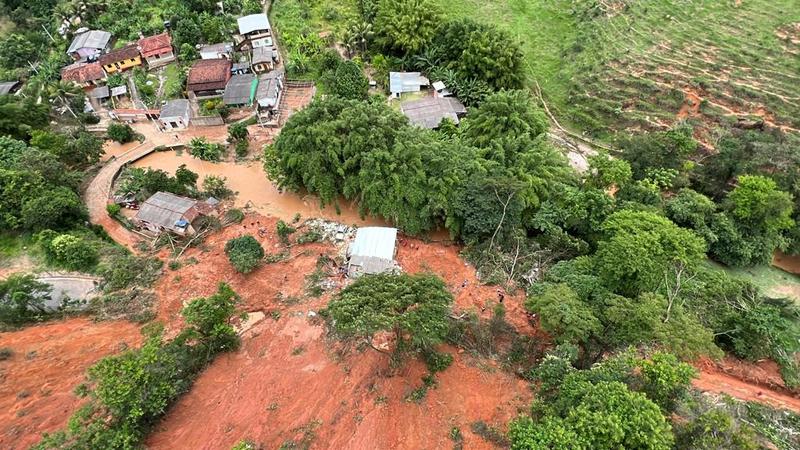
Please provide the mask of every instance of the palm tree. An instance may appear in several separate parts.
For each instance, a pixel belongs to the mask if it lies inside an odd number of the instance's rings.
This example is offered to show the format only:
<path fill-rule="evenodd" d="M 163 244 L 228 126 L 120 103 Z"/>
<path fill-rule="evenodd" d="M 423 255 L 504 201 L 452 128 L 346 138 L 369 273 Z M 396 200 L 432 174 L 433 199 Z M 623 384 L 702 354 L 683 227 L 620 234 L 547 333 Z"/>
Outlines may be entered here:
<path fill-rule="evenodd" d="M 70 106 L 69 99 L 76 97 L 82 93 L 82 89 L 77 83 L 68 81 L 56 80 L 47 84 L 45 88 L 45 92 L 50 100 L 57 100 L 71 113 L 73 117 L 77 118 L 77 116 Z"/>
<path fill-rule="evenodd" d="M 348 32 L 352 36 L 354 43 L 359 45 L 362 53 L 366 53 L 368 44 L 374 35 L 371 24 L 366 22 L 355 22 L 349 27 Z"/>

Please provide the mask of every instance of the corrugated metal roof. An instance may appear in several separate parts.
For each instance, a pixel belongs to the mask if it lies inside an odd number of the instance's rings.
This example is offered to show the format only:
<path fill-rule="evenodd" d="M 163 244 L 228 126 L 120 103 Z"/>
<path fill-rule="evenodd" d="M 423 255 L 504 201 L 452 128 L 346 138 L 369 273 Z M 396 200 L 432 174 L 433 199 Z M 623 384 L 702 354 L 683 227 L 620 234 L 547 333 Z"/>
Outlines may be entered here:
<path fill-rule="evenodd" d="M 238 18 L 237 20 L 240 34 L 245 34 L 261 30 L 270 30 L 270 25 L 266 14 L 261 14 L 254 14 Z"/>
<path fill-rule="evenodd" d="M 111 95 L 113 96 L 117 96 L 125 94 L 127 94 L 127 86 L 123 85 L 111 88 Z"/>
<path fill-rule="evenodd" d="M 104 49 L 108 44 L 112 34 L 109 32 L 97 30 L 90 30 L 75 36 L 68 49 L 68 53 L 74 52 L 82 48 Z"/>
<path fill-rule="evenodd" d="M 197 202 L 191 199 L 179 196 L 166 192 L 158 192 L 149 198 L 142 204 L 136 214 L 135 219 L 157 225 L 167 229 L 175 229 L 178 222 L 184 220 L 184 216 Z"/>
<path fill-rule="evenodd" d="M 260 107 L 264 108 L 275 107 L 277 104 L 281 87 L 282 72 L 275 70 L 260 76 L 258 87 L 256 93 L 256 99 Z"/>
<path fill-rule="evenodd" d="M 255 86 L 258 82 L 254 74 L 241 74 L 239 75 L 233 75 L 226 85 L 223 96 L 223 100 L 226 105 L 247 105 L 252 104 L 252 99 L 255 92 Z"/>
<path fill-rule="evenodd" d="M 349 252 L 351 257 L 371 257 L 389 260 L 394 260 L 395 245 L 397 229 L 388 227 L 362 227 L 357 230 L 355 238 Z"/>
<path fill-rule="evenodd" d="M 255 47 L 252 51 L 252 63 L 255 64 L 271 62 L 273 58 L 273 52 L 271 48 L 265 47 Z"/>
<path fill-rule="evenodd" d="M 100 86 L 102 87 L 97 87 L 93 89 L 89 92 L 89 96 L 90 98 L 101 99 L 108 98 L 110 94 L 109 95 L 109 90 L 108 86 Z"/>
<path fill-rule="evenodd" d="M 9 94 L 13 88 L 14 89 L 20 82 L 18 81 L 12 81 L 8 82 L 0 82 L 0 95 Z"/>
<path fill-rule="evenodd" d="M 453 97 L 441 98 L 430 97 L 423 99 L 408 101 L 401 103 L 401 110 L 409 119 L 413 124 L 426 128 L 431 129 L 437 128 L 443 119 L 447 118 L 458 124 L 459 120 L 458 115 L 466 113 L 466 109 L 462 103 Z"/>
<path fill-rule="evenodd" d="M 390 72 L 390 92 L 394 93 L 415 92 L 420 91 L 420 87 L 429 85 L 429 80 L 422 76 L 420 72 Z"/>

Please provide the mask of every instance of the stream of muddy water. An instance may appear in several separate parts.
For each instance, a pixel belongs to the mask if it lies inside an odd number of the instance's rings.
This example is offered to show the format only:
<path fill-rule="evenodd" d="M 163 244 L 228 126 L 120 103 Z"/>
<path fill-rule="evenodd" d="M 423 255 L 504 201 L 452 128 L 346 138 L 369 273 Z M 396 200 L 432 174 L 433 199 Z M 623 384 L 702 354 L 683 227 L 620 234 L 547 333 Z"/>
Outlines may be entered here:
<path fill-rule="evenodd" d="M 260 161 L 251 161 L 242 163 L 226 162 L 214 163 L 193 158 L 186 152 L 165 151 L 153 153 L 135 162 L 133 167 L 147 167 L 164 170 L 172 175 L 181 164 L 185 164 L 188 169 L 199 174 L 199 185 L 205 176 L 212 175 L 221 176 L 227 178 L 227 186 L 236 193 L 234 204 L 238 207 L 244 207 L 249 204 L 251 208 L 262 214 L 276 217 L 290 222 L 298 212 L 304 218 L 318 217 L 351 225 L 353 224 L 361 226 L 369 225 L 390 226 L 386 221 L 372 217 L 361 218 L 356 205 L 341 197 L 339 202 L 340 208 L 339 215 L 333 206 L 319 207 L 319 199 L 315 196 L 289 192 L 280 192 L 274 184 L 267 178 Z"/>

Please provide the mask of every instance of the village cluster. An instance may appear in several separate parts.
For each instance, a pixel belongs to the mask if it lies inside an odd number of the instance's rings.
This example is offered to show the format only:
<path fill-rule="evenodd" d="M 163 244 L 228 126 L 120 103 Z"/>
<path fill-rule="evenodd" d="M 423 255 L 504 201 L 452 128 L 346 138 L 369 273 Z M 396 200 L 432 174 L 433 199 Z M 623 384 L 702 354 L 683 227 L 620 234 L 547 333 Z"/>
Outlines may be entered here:
<path fill-rule="evenodd" d="M 232 36 L 232 41 L 198 46 L 200 58 L 192 63 L 187 75 L 185 90 L 188 98 L 168 100 L 158 109 L 149 109 L 135 101 L 132 108 L 108 108 L 109 117 L 122 121 L 155 120 L 163 131 L 183 129 L 196 122 L 205 125 L 222 125 L 222 119 L 216 116 L 212 119 L 201 117 L 199 102 L 220 97 L 226 106 L 234 108 L 248 108 L 254 110 L 260 123 L 267 125 L 275 124 L 285 78 L 279 64 L 280 58 L 266 14 L 253 14 L 238 18 L 238 33 Z M 152 36 L 142 36 L 138 41 L 113 48 L 111 33 L 100 30 L 80 29 L 66 51 L 75 61 L 61 70 L 61 80 L 74 82 L 88 90 L 87 110 L 96 111 L 106 108 L 110 99 L 115 105 L 121 98 L 131 96 L 128 85 L 109 88 L 107 81 L 109 76 L 140 66 L 150 69 L 157 69 L 175 61 L 176 57 L 169 31 Z M 136 86 L 130 82 L 130 90 Z"/>

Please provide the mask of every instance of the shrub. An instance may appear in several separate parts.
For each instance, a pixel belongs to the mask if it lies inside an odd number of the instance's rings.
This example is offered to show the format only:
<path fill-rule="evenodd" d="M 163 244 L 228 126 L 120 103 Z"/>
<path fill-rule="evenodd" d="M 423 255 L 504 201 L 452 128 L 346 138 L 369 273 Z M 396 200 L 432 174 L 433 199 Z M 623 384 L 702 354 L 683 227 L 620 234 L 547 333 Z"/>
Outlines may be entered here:
<path fill-rule="evenodd" d="M 111 123 L 108 128 L 107 133 L 108 138 L 112 140 L 116 141 L 120 143 L 125 143 L 132 142 L 135 138 L 135 133 L 129 124 Z"/>
<path fill-rule="evenodd" d="M 7 347 L 2 347 L 4 348 L 0 348 L 0 361 L 3 361 L 8 359 L 12 357 L 13 355 L 13 351 L 12 349 Z"/>
<path fill-rule="evenodd" d="M 293 227 L 292 227 L 285 222 L 281 220 L 279 220 L 276 225 L 276 231 L 281 241 L 282 242 L 287 245 L 289 244 L 289 236 L 297 230 Z"/>
<path fill-rule="evenodd" d="M 221 160 L 225 150 L 222 145 L 208 142 L 204 137 L 198 137 L 191 140 L 189 146 L 189 153 L 194 157 L 203 160 L 216 162 Z"/>
<path fill-rule="evenodd" d="M 249 151 L 249 142 L 246 140 L 241 140 L 236 142 L 235 147 L 235 153 L 238 158 L 244 158 L 248 155 Z"/>
<path fill-rule="evenodd" d="M 46 233 L 50 230 L 40 233 L 39 242 L 48 258 L 52 262 L 65 268 L 70 270 L 85 271 L 91 270 L 98 262 L 98 254 L 96 249 L 91 243 L 80 237 L 68 234 L 54 235 L 54 232 Z"/>
<path fill-rule="evenodd" d="M 108 204 L 106 208 L 108 215 L 113 217 L 120 213 L 121 209 L 121 206 L 117 204 Z"/>
<path fill-rule="evenodd" d="M 207 175 L 202 182 L 202 188 L 207 195 L 215 197 L 219 199 L 223 199 L 231 196 L 233 193 L 226 185 L 226 177 L 222 177 L 213 175 Z"/>
<path fill-rule="evenodd" d="M 241 222 L 244 218 L 244 214 L 241 210 L 236 208 L 233 208 L 226 211 L 224 215 L 225 221 L 229 223 L 237 223 Z"/>
<path fill-rule="evenodd" d="M 225 246 L 225 251 L 228 256 L 229 260 L 236 270 L 241 273 L 249 273 L 257 267 L 264 256 L 264 250 L 257 240 L 252 235 L 246 235 L 241 237 L 232 239 L 227 242 Z"/>
<path fill-rule="evenodd" d="M 249 134 L 246 123 L 242 122 L 238 122 L 230 125 L 229 124 L 228 131 L 229 140 L 233 142 L 237 142 L 241 141 L 246 140 Z"/>
<path fill-rule="evenodd" d="M 44 306 L 44 300 L 48 299 L 51 288 L 48 284 L 38 282 L 33 274 L 13 274 L 4 280 L 0 281 L 0 322 L 13 325 L 19 325 L 39 319 L 45 313 Z"/>

